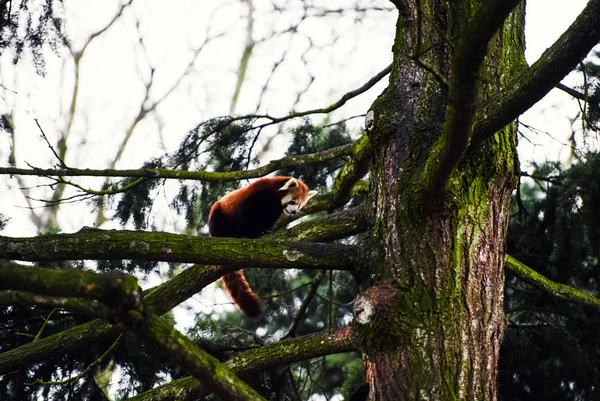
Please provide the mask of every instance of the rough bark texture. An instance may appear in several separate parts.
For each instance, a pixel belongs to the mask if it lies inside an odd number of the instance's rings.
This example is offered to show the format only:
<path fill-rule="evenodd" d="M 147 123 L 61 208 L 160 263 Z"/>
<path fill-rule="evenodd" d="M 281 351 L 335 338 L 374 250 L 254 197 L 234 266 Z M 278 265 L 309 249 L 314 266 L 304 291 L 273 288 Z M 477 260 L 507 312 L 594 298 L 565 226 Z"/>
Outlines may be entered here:
<path fill-rule="evenodd" d="M 503 300 L 503 252 L 509 197 L 515 184 L 516 154 L 515 125 L 510 125 L 476 149 L 469 150 L 436 191 L 420 186 L 420 178 L 427 174 L 428 158 L 443 132 L 450 92 L 438 75 L 448 77 L 457 40 L 485 1 L 438 2 L 434 1 L 396 1 L 400 13 L 394 50 L 394 60 L 389 89 L 373 104 L 373 120 L 367 132 L 375 150 L 371 189 L 376 213 L 373 235 L 366 240 L 366 267 L 357 277 L 364 290 L 357 300 L 355 326 L 364 359 L 371 400 L 465 400 L 495 400 L 498 355 L 504 327 Z M 493 37 L 478 75 L 476 108 L 485 102 L 524 67 L 523 8 L 521 3 Z M 433 67 L 438 74 L 427 71 L 422 65 Z M 415 60 L 416 54 L 423 61 L 420 67 Z M 470 136 L 470 123 L 465 134 Z"/>
<path fill-rule="evenodd" d="M 257 241 L 248 239 L 196 237 L 170 233 L 115 230 L 86 229 L 73 234 L 64 234 L 48 235 L 29 238 L 14 238 L 0 236 L 0 259 L 11 259 L 33 261 L 50 261 L 92 259 L 102 260 L 119 259 L 132 259 L 188 263 L 221 264 L 242 267 L 250 265 L 279 268 L 312 268 L 317 265 L 322 269 L 352 270 L 354 247 L 344 245 L 303 242 Z"/>

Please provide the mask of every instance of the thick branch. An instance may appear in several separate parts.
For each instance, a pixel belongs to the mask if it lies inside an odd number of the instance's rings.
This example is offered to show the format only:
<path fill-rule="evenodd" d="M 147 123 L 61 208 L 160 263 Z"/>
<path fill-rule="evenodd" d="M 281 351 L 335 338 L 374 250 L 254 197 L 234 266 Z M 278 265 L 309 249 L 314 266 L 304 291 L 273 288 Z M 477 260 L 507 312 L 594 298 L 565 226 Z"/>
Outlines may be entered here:
<path fill-rule="evenodd" d="M 169 179 L 209 181 L 231 181 L 261 177 L 285 167 L 308 165 L 352 154 L 353 150 L 353 144 L 348 144 L 316 153 L 298 156 L 290 156 L 272 161 L 265 165 L 255 169 L 226 172 L 173 170 L 161 168 L 120 170 L 112 169 L 103 169 L 99 170 L 71 168 L 61 169 L 44 169 L 36 168 L 28 169 L 9 167 L 0 167 L 0 174 L 9 175 L 29 175 L 55 177 L 78 176 L 113 177 L 139 177 Z"/>
<path fill-rule="evenodd" d="M 91 300 L 97 300 L 112 308 L 132 307 L 140 303 L 141 291 L 135 278 L 120 272 L 112 272 L 108 274 L 99 274 L 91 271 L 75 269 L 71 270 L 62 270 L 23 266 L 17 264 L 0 261 L 0 290 L 21 290 L 49 296 L 73 298 L 81 298 Z"/>
<path fill-rule="evenodd" d="M 82 314 L 94 317 L 100 317 L 108 319 L 110 316 L 110 310 L 103 305 L 97 302 L 85 300 L 79 298 L 75 298 L 51 296 L 42 295 L 30 292 L 9 290 L 10 291 L 0 291 L 0 306 L 15 306 L 26 307 L 36 305 L 41 305 L 73 311 Z M 0 268 L 4 268 L 6 264 L 2 264 Z"/>
<path fill-rule="evenodd" d="M 93 343 L 116 337 L 121 330 L 115 326 L 101 319 L 93 321 L 64 331 L 0 354 L 0 375 L 45 359 L 55 354 L 62 354 L 86 347 Z M 164 314 L 180 303 L 197 293 L 208 285 L 235 268 L 228 266 L 210 266 L 194 265 L 185 270 L 178 275 L 164 283 L 144 293 L 144 303 L 150 307 L 159 315 Z M 311 241 L 328 240 L 341 238 L 339 232 L 334 234 L 330 237 L 317 229 L 314 224 L 324 219 L 326 228 L 329 221 L 344 215 L 345 211 L 325 217 L 299 224 L 293 228 L 297 233 L 298 237 L 291 236 L 288 231 L 281 231 L 269 235 L 270 239 L 300 240 Z M 364 211 L 357 208 L 347 211 L 348 215 L 342 220 L 347 223 L 339 223 L 344 227 L 349 228 L 350 219 L 362 229 L 366 223 L 366 218 L 358 218 L 354 213 L 363 215 Z M 355 229 L 350 228 L 350 232 L 354 233 Z"/>
<path fill-rule="evenodd" d="M 370 165 L 372 150 L 369 139 L 367 135 L 363 135 L 354 145 L 351 159 L 341 168 L 335 179 L 331 192 L 333 204 L 330 209 L 341 206 L 347 203 L 351 198 L 353 189 L 356 183 L 364 177 L 367 172 Z"/>
<path fill-rule="evenodd" d="M 454 46 L 449 83 L 449 95 L 442 135 L 433 147 L 424 170 L 422 182 L 423 189 L 429 194 L 433 194 L 442 190 L 454 168 L 462 158 L 469 144 L 473 119 L 474 118 L 478 92 L 478 79 L 477 74 L 487 52 L 488 44 L 494 34 L 502 25 L 508 15 L 521 0 L 494 0 L 486 3 L 481 7 L 467 27 L 465 32 L 458 37 Z"/>
<path fill-rule="evenodd" d="M 95 320 L 21 346 L 0 354 L 0 375 L 45 359 L 53 355 L 62 354 L 86 347 L 93 343 L 116 337 L 123 330 L 101 318 Z M 165 313 L 223 275 L 233 270 L 233 267 L 194 265 L 168 281 L 144 293 L 144 303 L 160 315 Z"/>
<path fill-rule="evenodd" d="M 293 240 L 322 242 L 342 239 L 368 230 L 370 221 L 368 215 L 368 208 L 364 205 L 359 206 L 344 210 L 299 224 L 287 230 L 277 231 L 260 238 L 262 239 Z"/>
<path fill-rule="evenodd" d="M 550 48 L 548 48 L 534 64 L 511 84 L 506 85 L 506 90 L 499 95 L 482 109 L 478 111 L 473 132 L 472 146 L 480 143 L 493 135 L 536 103 L 561 81 L 588 53 L 600 40 L 600 0 L 590 0 L 582 12 L 575 21 Z"/>
<path fill-rule="evenodd" d="M 136 333 L 139 337 L 156 350 L 179 365 L 196 379 L 208 386 L 225 400 L 258 400 L 265 400 L 258 393 L 238 378 L 230 370 L 226 368 L 215 358 L 200 348 L 196 344 L 165 321 L 146 308 L 146 310 L 131 309 L 117 318 L 118 322 Z"/>
<path fill-rule="evenodd" d="M 237 375 L 243 377 L 270 369 L 288 365 L 292 363 L 336 353 L 349 352 L 356 350 L 352 340 L 351 330 L 346 328 L 318 333 L 293 339 L 289 339 L 244 352 L 228 361 L 224 365 Z M 199 382 L 193 378 L 187 377 L 158 387 L 127 400 L 130 401 L 164 401 L 173 399 L 190 401 L 198 399 L 207 394 L 207 389 Z"/>
<path fill-rule="evenodd" d="M 509 255 L 505 255 L 505 259 L 506 267 L 519 277 L 530 284 L 557 299 L 574 302 L 581 305 L 592 309 L 597 312 L 600 312 L 600 299 L 567 285 L 558 283 L 552 281 L 525 265 Z"/>
<path fill-rule="evenodd" d="M 336 244 L 326 244 L 299 242 L 288 242 L 225 238 L 193 237 L 184 235 L 167 233 L 132 231 L 104 230 L 85 230 L 72 234 L 62 234 L 25 238 L 0 237 L 0 259 L 11 259 L 33 261 L 53 261 L 91 259 L 111 260 L 118 259 L 131 259 L 187 263 L 224 264 L 241 267 L 250 265 L 277 268 L 312 268 L 350 270 L 353 265 L 355 247 Z"/>
<path fill-rule="evenodd" d="M 146 306 L 139 301 L 141 293 L 136 279 L 119 272 L 103 274 L 78 269 L 68 270 L 59 270 L 20 266 L 12 263 L 1 263 L 0 268 L 0 289 L 30 290 L 43 296 L 38 298 L 34 295 L 29 299 L 34 304 L 40 303 L 45 304 L 45 295 L 75 297 L 96 300 L 113 309 L 114 317 L 121 325 L 134 332 L 143 340 L 172 360 L 197 379 L 208 385 L 211 389 L 227 399 L 236 400 L 263 400 L 256 392 L 221 365 L 219 361 L 201 349 L 191 340 L 180 333 L 171 325 L 157 316 Z"/>

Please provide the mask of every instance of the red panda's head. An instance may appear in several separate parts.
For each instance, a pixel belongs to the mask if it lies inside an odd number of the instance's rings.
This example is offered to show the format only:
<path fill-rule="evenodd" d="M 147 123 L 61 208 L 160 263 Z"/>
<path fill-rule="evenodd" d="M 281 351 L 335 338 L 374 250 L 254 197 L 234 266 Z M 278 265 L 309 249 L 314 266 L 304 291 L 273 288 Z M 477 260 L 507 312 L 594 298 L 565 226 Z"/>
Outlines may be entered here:
<path fill-rule="evenodd" d="M 309 190 L 307 186 L 303 182 L 292 177 L 278 190 L 286 193 L 281 197 L 281 202 L 284 212 L 289 215 L 296 214 L 307 202 L 311 198 L 318 192 L 314 190 Z"/>

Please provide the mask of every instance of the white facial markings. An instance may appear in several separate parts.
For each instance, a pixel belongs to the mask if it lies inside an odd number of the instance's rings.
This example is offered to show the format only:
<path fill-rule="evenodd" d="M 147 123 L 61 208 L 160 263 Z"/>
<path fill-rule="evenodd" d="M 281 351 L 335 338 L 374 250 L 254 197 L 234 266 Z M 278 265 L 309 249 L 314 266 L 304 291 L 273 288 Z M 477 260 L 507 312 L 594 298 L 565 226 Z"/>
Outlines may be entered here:
<path fill-rule="evenodd" d="M 284 208 L 284 212 L 289 215 L 293 215 L 297 213 L 297 211 L 299 211 L 303 205 L 303 203 L 301 203 L 295 198 L 293 193 L 289 193 L 285 195 L 281 198 L 281 203 Z"/>
<path fill-rule="evenodd" d="M 310 190 L 304 193 L 301 188 L 297 188 L 299 185 L 297 180 L 293 178 L 290 178 L 285 185 L 278 190 L 284 190 L 288 191 L 281 199 L 281 204 L 285 213 L 289 215 L 293 215 L 297 213 L 308 201 L 312 197 L 318 193 L 314 190 Z"/>
<path fill-rule="evenodd" d="M 289 202 L 291 202 L 293 198 L 293 195 L 290 193 L 286 193 L 281 199 L 281 204 L 283 207 L 283 211 L 287 214 L 293 214 L 296 212 L 294 211 L 292 212 L 291 208 L 288 206 L 290 206 Z"/>

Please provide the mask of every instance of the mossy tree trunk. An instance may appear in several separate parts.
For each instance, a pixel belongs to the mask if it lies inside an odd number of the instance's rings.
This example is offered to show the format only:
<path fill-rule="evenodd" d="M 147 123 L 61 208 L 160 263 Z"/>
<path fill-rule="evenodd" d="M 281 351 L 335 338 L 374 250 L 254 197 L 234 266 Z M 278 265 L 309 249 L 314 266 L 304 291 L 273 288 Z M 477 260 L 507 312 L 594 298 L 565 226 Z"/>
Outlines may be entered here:
<path fill-rule="evenodd" d="M 371 193 L 375 215 L 375 226 L 371 236 L 365 239 L 365 249 L 371 249 L 357 278 L 363 290 L 357 301 L 355 325 L 364 359 L 371 400 L 455 400 L 495 400 L 498 355 L 505 324 L 503 309 L 503 262 L 509 198 L 516 183 L 516 127 L 513 123 L 482 144 L 472 148 L 467 145 L 473 120 L 460 121 L 461 101 L 470 101 L 474 111 L 524 69 L 524 4 L 517 5 L 484 48 L 485 58 L 476 69 L 473 96 L 466 95 L 461 80 L 452 81 L 453 68 L 470 68 L 455 65 L 463 40 L 480 8 L 487 5 L 483 0 L 444 2 L 431 0 L 395 1 L 400 11 L 394 48 L 393 68 L 388 89 L 373 105 L 366 127 L 374 150 Z M 445 155 L 456 162 L 436 165 L 439 180 L 427 180 L 433 152 L 444 154 L 444 146 L 453 146 L 458 152 Z M 467 140 L 465 146 L 440 141 L 449 124 L 463 124 Z"/>

